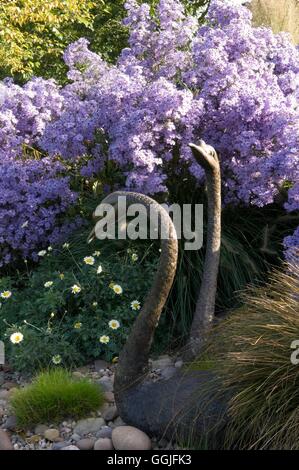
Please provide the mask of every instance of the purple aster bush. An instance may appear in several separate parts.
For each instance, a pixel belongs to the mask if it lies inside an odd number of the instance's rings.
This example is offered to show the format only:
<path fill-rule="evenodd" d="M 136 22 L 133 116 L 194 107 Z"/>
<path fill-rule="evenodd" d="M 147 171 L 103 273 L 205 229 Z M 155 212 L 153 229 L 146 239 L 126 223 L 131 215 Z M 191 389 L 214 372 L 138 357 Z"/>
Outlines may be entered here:
<path fill-rule="evenodd" d="M 54 83 L 40 80 L 29 82 L 20 93 L 31 94 L 40 87 L 48 91 L 48 114 L 40 102 L 42 97 L 30 98 L 22 111 L 26 120 L 20 120 L 15 106 L 5 106 L 0 115 L 0 141 L 5 151 L 17 154 L 22 143 L 39 146 L 52 157 L 58 155 L 66 159 L 75 159 L 89 155 L 89 164 L 82 170 L 84 175 L 100 174 L 108 160 L 113 160 L 123 172 L 126 188 L 152 194 L 168 190 L 167 168 L 178 149 L 181 163 L 177 169 L 178 176 L 182 166 L 188 166 L 200 185 L 203 173 L 194 162 L 188 144 L 202 138 L 215 147 L 221 158 L 224 200 L 225 204 L 240 204 L 264 206 L 277 201 L 286 188 L 290 188 L 285 208 L 289 211 L 298 211 L 299 171 L 299 49 L 292 45 L 286 33 L 274 34 L 269 28 L 252 26 L 250 11 L 244 6 L 231 4 L 225 0 L 212 0 L 205 25 L 199 25 L 196 18 L 186 14 L 179 0 L 160 0 L 153 16 L 147 4 L 140 5 L 134 0 L 128 0 L 125 5 L 127 12 L 126 24 L 130 29 L 129 45 L 122 52 L 116 65 L 109 65 L 100 56 L 88 50 L 88 40 L 82 39 L 70 45 L 65 52 L 64 59 L 69 68 L 69 84 L 59 90 Z M 9 94 L 15 88 L 10 84 Z"/>
<path fill-rule="evenodd" d="M 78 224 L 78 219 L 73 220 L 68 224 L 62 217 L 76 200 L 76 195 L 70 190 L 68 178 L 58 176 L 63 169 L 59 163 L 55 163 L 49 159 L 35 160 L 26 160 L 2 159 L 0 163 L 0 185 L 1 189 L 0 200 L 0 266 L 7 264 L 20 257 L 38 259 L 37 250 L 63 241 Z"/>
<path fill-rule="evenodd" d="M 58 118 L 63 100 L 56 85 L 53 81 L 34 78 L 22 88 L 8 80 L 0 84 L 0 186 L 1 190 L 0 199 L 0 267 L 21 257 L 37 259 L 38 250 L 51 244 L 55 244 L 63 240 L 78 223 L 78 219 L 69 223 L 61 218 L 76 200 L 76 195 L 70 189 L 68 178 L 60 176 L 63 170 L 63 165 L 47 158 L 34 159 L 32 148 L 36 147 L 40 138 L 43 134 L 47 123 Z"/>
<path fill-rule="evenodd" d="M 291 188 L 286 206 L 288 211 L 298 210 L 299 153 L 299 51 L 291 43 L 287 34 L 275 34 L 268 28 L 251 26 L 251 12 L 241 4 L 233 6 L 224 0 L 212 0 L 205 26 L 199 26 L 195 18 L 185 14 L 182 4 L 176 0 L 160 0 L 153 17 L 147 4 L 140 5 L 134 0 L 128 0 L 125 5 L 128 13 L 125 22 L 130 29 L 129 47 L 123 50 L 116 66 L 109 66 L 97 55 L 88 50 L 88 42 L 82 39 L 69 46 L 64 57 L 70 69 L 69 78 L 73 81 L 61 91 L 64 101 L 60 117 L 49 124 L 41 140 L 42 147 L 52 155 L 59 154 L 66 158 L 74 158 L 88 153 L 94 155 L 95 163 L 89 163 L 85 175 L 101 170 L 107 158 L 116 161 L 126 176 L 126 188 L 152 194 L 167 190 L 167 176 L 164 165 L 172 159 L 174 149 L 179 147 L 181 160 L 190 165 L 190 171 L 201 181 L 202 173 L 193 162 L 188 143 L 202 138 L 215 146 L 221 157 L 224 187 L 224 199 L 226 203 L 241 203 L 264 206 L 275 201 L 287 181 Z M 96 137 L 99 130 L 105 137 L 106 147 Z"/>
<path fill-rule="evenodd" d="M 14 84 L 9 78 L 0 84 L 0 159 L 10 157 L 14 157 L 22 155 L 24 146 L 30 146 L 37 145 L 39 138 L 43 135 L 47 123 L 58 118 L 60 116 L 63 100 L 58 87 L 53 80 L 45 80 L 41 78 L 34 78 L 22 87 Z"/>

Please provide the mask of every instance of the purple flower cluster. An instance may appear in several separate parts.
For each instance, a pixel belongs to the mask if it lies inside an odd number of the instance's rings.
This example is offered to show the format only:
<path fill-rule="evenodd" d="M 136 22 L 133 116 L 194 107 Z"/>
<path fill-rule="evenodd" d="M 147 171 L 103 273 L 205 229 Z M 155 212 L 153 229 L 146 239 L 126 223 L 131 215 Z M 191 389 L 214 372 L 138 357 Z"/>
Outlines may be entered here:
<path fill-rule="evenodd" d="M 30 81 L 22 88 L 9 81 L 0 84 L 0 178 L 0 266 L 11 262 L 19 257 L 37 259 L 37 251 L 43 247 L 60 242 L 77 224 L 77 220 L 71 223 L 61 221 L 61 217 L 76 200 L 76 195 L 70 190 L 68 178 L 60 176 L 63 166 L 48 158 L 34 159 L 24 153 L 26 146 L 29 154 L 32 147 L 37 145 L 40 138 L 44 132 L 46 124 L 59 116 L 63 100 L 54 82 L 36 78 Z"/>
<path fill-rule="evenodd" d="M 70 83 L 60 90 L 52 83 L 40 81 L 49 93 L 48 114 L 29 119 L 29 130 L 19 130 L 14 110 L 7 109 L 0 126 L 7 151 L 17 153 L 24 135 L 33 144 L 38 145 L 51 156 L 59 155 L 66 159 L 73 159 L 88 154 L 94 157 L 83 171 L 85 175 L 100 171 L 108 157 L 118 163 L 126 178 L 126 188 L 152 194 L 167 190 L 166 164 L 172 159 L 174 150 L 179 148 L 181 160 L 190 166 L 191 173 L 201 181 L 202 173 L 194 163 L 188 144 L 202 138 L 215 147 L 221 158 L 225 204 L 243 203 L 262 206 L 272 203 L 286 186 L 291 187 L 285 208 L 289 211 L 298 210 L 299 182 L 299 50 L 291 44 L 288 35 L 284 33 L 276 35 L 268 28 L 252 26 L 250 10 L 240 5 L 233 6 L 225 0 L 212 0 L 205 26 L 199 26 L 195 17 L 186 14 L 180 0 L 160 0 L 153 17 L 147 4 L 140 5 L 134 0 L 126 0 L 127 13 L 126 24 L 130 30 L 129 47 L 123 50 L 116 65 L 112 67 L 88 49 L 88 41 L 82 39 L 70 45 L 63 56 L 69 68 Z M 299 238 L 295 235 L 286 241 L 286 249 Z M 99 133 L 105 137 L 105 146 L 98 137 Z M 28 105 L 26 113 L 32 108 Z"/>
<path fill-rule="evenodd" d="M 63 102 L 59 89 L 54 81 L 40 78 L 34 78 L 22 87 L 18 86 L 8 79 L 0 84 L 0 159 L 20 156 L 24 146 L 32 146 L 37 144 L 39 138 L 43 135 L 46 125 L 60 116 Z"/>
<path fill-rule="evenodd" d="M 69 183 L 67 178 L 59 177 L 61 170 L 61 165 L 48 159 L 44 159 L 40 161 L 32 160 L 26 160 L 2 159 L 0 166 L 0 185 L 1 189 L 0 200 L 0 266 L 9 263 L 19 257 L 37 259 L 37 250 L 61 242 L 77 224 L 77 220 L 67 223 L 61 223 L 60 218 L 75 201 L 77 196 L 69 189 Z"/>

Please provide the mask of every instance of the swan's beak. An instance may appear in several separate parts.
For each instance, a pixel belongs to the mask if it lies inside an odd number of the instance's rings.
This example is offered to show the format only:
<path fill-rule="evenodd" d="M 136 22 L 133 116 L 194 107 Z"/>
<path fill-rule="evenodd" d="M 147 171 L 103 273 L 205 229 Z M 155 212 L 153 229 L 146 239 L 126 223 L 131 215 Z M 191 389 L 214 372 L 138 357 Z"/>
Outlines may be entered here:
<path fill-rule="evenodd" d="M 212 155 L 213 156 L 215 152 L 214 148 L 209 145 L 207 145 L 201 138 L 198 145 L 192 144 L 194 143 L 189 144 L 189 146 L 191 149 L 195 157 L 197 156 L 195 155 L 199 153 L 199 154 L 205 157 L 208 155 Z"/>

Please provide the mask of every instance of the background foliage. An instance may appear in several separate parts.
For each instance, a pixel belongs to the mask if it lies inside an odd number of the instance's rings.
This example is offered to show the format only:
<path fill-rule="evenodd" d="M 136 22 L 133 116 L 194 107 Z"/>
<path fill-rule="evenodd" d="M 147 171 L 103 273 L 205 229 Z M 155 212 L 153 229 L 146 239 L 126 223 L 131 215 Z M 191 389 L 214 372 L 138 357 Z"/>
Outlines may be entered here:
<path fill-rule="evenodd" d="M 253 12 L 255 25 L 267 25 L 271 27 L 275 33 L 282 31 L 285 31 L 290 33 L 295 44 L 299 44 L 299 4 L 298 0 L 252 0 L 249 6 Z"/>
<path fill-rule="evenodd" d="M 125 16 L 124 0 L 3 0 L 0 5 L 0 79 L 10 76 L 14 78 L 16 82 L 23 83 L 34 75 L 46 78 L 54 78 L 63 83 L 66 81 L 66 67 L 62 60 L 62 55 L 67 45 L 81 37 L 85 37 L 90 41 L 92 50 L 102 54 L 105 59 L 111 62 L 116 60 L 121 50 L 126 46 L 128 37 L 127 29 L 122 25 L 122 21 Z M 192 2 L 186 1 L 188 8 L 193 11 L 200 9 L 208 4 L 208 0 L 199 0 Z M 157 0 L 146 0 L 152 6 L 157 5 Z"/>

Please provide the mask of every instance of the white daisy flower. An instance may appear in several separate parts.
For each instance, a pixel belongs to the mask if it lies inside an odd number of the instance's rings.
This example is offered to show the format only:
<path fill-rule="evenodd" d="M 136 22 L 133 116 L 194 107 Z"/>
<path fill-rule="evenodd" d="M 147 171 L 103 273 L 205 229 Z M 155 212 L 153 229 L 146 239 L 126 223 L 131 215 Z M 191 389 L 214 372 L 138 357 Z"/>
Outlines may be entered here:
<path fill-rule="evenodd" d="M 47 251 L 46 250 L 42 250 L 37 253 L 39 255 L 37 256 L 44 257 L 47 253 Z"/>
<path fill-rule="evenodd" d="M 76 295 L 77 294 L 81 292 L 81 287 L 76 284 L 74 284 L 71 288 L 72 293 Z"/>
<path fill-rule="evenodd" d="M 23 334 L 19 332 L 17 332 L 13 333 L 10 337 L 10 341 L 14 344 L 17 344 L 23 341 Z"/>
<path fill-rule="evenodd" d="M 85 257 L 83 261 L 84 261 L 85 264 L 90 265 L 94 265 L 95 262 L 95 258 L 92 256 L 89 256 Z"/>
<path fill-rule="evenodd" d="M 139 301 L 138 300 L 134 300 L 131 302 L 131 306 L 132 310 L 136 310 L 134 311 L 140 310 L 141 306 Z"/>
<path fill-rule="evenodd" d="M 106 344 L 109 343 L 110 339 L 109 336 L 104 335 L 102 336 L 101 336 L 99 340 L 102 344 Z"/>
<path fill-rule="evenodd" d="M 119 295 L 122 294 L 123 290 L 121 286 L 117 284 L 114 284 L 112 288 L 115 293 Z"/>
<path fill-rule="evenodd" d="M 109 326 L 110 328 L 115 330 L 119 328 L 120 327 L 120 323 L 116 320 L 113 319 L 109 321 Z"/>
<path fill-rule="evenodd" d="M 44 285 L 45 288 L 49 288 L 53 286 L 53 281 L 47 281 Z"/>
<path fill-rule="evenodd" d="M 55 354 L 52 358 L 52 363 L 54 363 L 56 365 L 60 364 L 62 361 L 62 359 L 60 355 L 58 353 L 56 356 Z"/>
<path fill-rule="evenodd" d="M 6 299 L 10 298 L 12 296 L 12 292 L 8 290 L 1 292 L 0 296 L 2 297 L 0 298 Z"/>
<path fill-rule="evenodd" d="M 93 254 L 93 256 L 98 257 L 100 256 L 101 252 L 99 251 L 95 251 Z"/>
<path fill-rule="evenodd" d="M 133 253 L 131 256 L 132 261 L 135 262 L 138 260 L 138 254 L 137 253 Z"/>
<path fill-rule="evenodd" d="M 103 270 L 102 266 L 100 264 L 97 269 L 97 274 L 101 274 Z"/>

